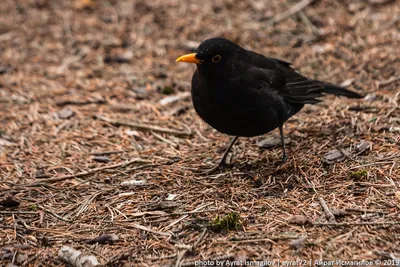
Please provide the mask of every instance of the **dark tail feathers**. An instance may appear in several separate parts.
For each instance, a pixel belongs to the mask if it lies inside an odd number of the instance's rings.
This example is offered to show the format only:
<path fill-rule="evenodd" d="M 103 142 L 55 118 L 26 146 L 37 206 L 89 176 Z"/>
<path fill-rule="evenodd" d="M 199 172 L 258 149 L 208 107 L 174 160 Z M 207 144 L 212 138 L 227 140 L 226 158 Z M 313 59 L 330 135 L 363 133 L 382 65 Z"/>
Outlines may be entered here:
<path fill-rule="evenodd" d="M 322 83 L 324 84 L 324 93 L 329 94 L 344 96 L 350 98 L 363 98 L 364 96 L 352 91 L 346 89 L 341 87 L 336 86 L 331 84 L 326 83 Z"/>

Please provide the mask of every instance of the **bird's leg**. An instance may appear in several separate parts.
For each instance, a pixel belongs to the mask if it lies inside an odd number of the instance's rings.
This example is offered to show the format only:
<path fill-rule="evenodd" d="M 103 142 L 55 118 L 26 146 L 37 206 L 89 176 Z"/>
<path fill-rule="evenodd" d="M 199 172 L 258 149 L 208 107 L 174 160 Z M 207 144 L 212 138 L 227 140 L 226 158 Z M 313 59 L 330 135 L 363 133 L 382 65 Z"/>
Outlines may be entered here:
<path fill-rule="evenodd" d="M 226 164 L 226 159 L 231 149 L 239 137 L 240 136 L 235 136 L 231 141 L 229 145 L 223 155 L 219 162 L 213 167 L 212 168 L 202 172 L 204 174 L 210 174 L 214 172 L 220 168 L 224 168 L 225 167 L 227 163 Z"/>
<path fill-rule="evenodd" d="M 284 134 L 282 126 L 279 127 L 281 139 L 282 153 L 283 153 L 282 160 L 281 164 L 284 164 L 287 160 L 286 148 L 284 140 Z"/>

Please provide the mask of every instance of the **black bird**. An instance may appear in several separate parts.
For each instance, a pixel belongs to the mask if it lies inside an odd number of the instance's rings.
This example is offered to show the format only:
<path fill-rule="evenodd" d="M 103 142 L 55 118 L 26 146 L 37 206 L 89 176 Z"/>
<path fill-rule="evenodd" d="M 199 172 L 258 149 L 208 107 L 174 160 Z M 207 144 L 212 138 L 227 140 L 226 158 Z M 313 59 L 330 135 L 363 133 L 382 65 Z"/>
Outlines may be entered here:
<path fill-rule="evenodd" d="M 226 158 L 231 148 L 239 137 L 252 137 L 265 134 L 279 127 L 283 154 L 282 161 L 284 164 L 287 158 L 282 127 L 285 121 L 302 109 L 305 104 L 314 104 L 320 102 L 319 98 L 326 94 L 331 94 L 345 96 L 351 98 L 363 98 L 360 94 L 331 84 L 307 78 L 294 70 L 288 62 L 279 59 L 269 58 L 257 53 L 247 50 L 224 38 L 211 38 L 200 44 L 195 53 L 185 55 L 178 58 L 175 62 L 187 62 L 197 64 L 197 69 L 193 75 L 191 93 L 195 110 L 204 121 L 220 132 L 234 136 L 231 142 L 220 161 L 215 167 L 209 170 L 209 173 L 225 165 Z"/>

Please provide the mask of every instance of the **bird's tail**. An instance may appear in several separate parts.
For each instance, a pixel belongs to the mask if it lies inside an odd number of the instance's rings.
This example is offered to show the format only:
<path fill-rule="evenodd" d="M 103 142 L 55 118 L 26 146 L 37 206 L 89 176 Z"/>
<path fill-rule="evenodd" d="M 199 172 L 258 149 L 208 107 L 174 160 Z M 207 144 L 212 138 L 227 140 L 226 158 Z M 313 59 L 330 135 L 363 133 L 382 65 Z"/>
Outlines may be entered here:
<path fill-rule="evenodd" d="M 344 96 L 350 98 L 363 98 L 364 96 L 352 91 L 346 89 L 342 87 L 337 86 L 327 83 L 323 83 L 324 85 L 324 93 L 329 94 Z"/>

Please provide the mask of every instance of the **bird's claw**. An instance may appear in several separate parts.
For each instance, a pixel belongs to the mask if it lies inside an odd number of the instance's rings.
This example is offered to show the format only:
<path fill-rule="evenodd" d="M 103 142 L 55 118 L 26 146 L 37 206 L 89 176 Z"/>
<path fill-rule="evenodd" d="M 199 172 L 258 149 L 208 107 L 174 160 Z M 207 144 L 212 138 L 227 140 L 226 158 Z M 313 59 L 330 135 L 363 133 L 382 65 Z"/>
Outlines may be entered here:
<path fill-rule="evenodd" d="M 279 167 L 283 166 L 287 161 L 288 158 L 286 154 L 284 154 L 281 161 L 279 165 Z"/>

